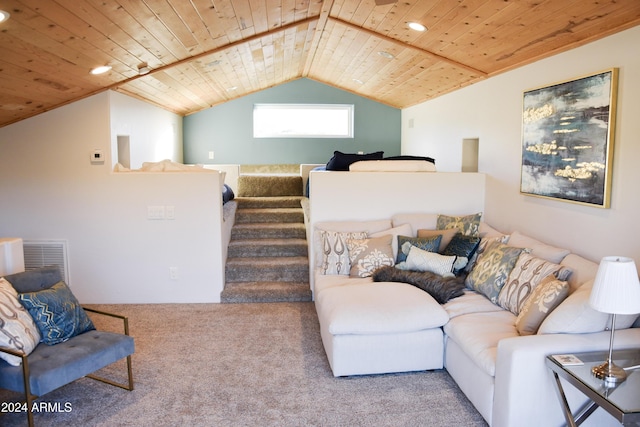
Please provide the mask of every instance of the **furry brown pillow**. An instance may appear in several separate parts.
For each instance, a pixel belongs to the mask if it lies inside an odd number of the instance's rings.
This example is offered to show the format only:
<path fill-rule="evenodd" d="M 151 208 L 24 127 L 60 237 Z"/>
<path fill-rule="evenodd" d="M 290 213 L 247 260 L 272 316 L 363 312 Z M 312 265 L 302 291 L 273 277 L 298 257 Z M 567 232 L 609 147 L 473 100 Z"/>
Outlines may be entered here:
<path fill-rule="evenodd" d="M 438 303 L 443 304 L 453 298 L 463 295 L 465 287 L 464 282 L 464 277 L 443 277 L 434 273 L 401 270 L 391 266 L 387 266 L 377 269 L 373 274 L 373 280 L 377 282 L 401 282 L 410 284 L 430 294 Z"/>

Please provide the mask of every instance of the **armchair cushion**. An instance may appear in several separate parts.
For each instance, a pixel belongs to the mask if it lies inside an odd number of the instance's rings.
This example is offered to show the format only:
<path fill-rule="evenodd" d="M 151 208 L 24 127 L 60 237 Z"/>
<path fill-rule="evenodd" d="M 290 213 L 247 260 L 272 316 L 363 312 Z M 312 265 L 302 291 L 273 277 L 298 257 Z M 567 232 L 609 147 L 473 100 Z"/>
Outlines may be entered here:
<path fill-rule="evenodd" d="M 36 292 L 30 292 L 19 294 L 20 303 L 28 310 L 35 322 L 42 336 L 42 342 L 49 345 L 61 343 L 75 336 L 94 329 L 94 325 L 66 284 L 61 281 L 50 288 Z"/>
<path fill-rule="evenodd" d="M 52 265 L 54 266 L 47 266 L 36 269 L 5 276 L 5 278 L 13 287 L 18 293 L 34 292 L 50 288 L 52 286 L 62 280 L 62 276 L 58 266 Z"/>
<path fill-rule="evenodd" d="M 28 360 L 30 371 L 30 386 L 32 394 L 40 396 L 104 367 L 133 353 L 134 349 L 134 341 L 132 337 L 123 334 L 93 330 L 80 335 L 76 336 L 67 341 L 54 346 L 40 345 L 29 355 Z M 22 368 L 0 362 L 0 387 L 18 392 L 24 392 Z"/>

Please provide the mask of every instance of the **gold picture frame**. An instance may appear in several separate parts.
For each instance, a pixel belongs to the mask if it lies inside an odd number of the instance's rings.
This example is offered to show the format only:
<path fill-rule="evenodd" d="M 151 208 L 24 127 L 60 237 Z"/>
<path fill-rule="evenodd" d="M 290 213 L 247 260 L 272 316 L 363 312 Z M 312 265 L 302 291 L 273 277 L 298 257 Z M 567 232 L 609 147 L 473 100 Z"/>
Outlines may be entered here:
<path fill-rule="evenodd" d="M 524 91 L 523 98 L 522 157 L 520 194 L 559 200 L 603 208 L 610 208 L 611 181 L 618 82 L 618 68 L 613 68 L 605 71 L 552 85 Z"/>

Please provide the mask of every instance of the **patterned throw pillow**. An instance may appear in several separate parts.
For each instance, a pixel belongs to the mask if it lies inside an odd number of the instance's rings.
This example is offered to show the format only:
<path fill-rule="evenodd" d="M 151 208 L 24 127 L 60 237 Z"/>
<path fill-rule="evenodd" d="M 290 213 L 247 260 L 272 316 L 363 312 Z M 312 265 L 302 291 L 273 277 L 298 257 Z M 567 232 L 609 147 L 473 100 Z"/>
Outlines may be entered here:
<path fill-rule="evenodd" d="M 424 238 L 418 237 L 398 236 L 398 255 L 396 261 L 398 263 L 405 261 L 411 246 L 415 246 L 426 251 L 433 252 L 438 252 L 442 238 L 442 234 Z"/>
<path fill-rule="evenodd" d="M 549 275 L 541 281 L 524 303 L 516 320 L 516 328 L 520 335 L 531 335 L 537 333 L 538 329 L 549 313 L 553 311 L 568 295 L 570 287 L 566 281 L 559 280 L 553 275 Z"/>
<path fill-rule="evenodd" d="M 20 351 L 28 355 L 36 348 L 41 338 L 39 331 L 31 316 L 19 302 L 17 293 L 10 283 L 3 278 L 0 278 L 0 347 Z M 21 359 L 15 356 L 0 352 L 0 358 L 3 359 L 13 366 L 19 366 L 21 363 Z"/>
<path fill-rule="evenodd" d="M 437 224 L 436 228 L 439 230 L 456 229 L 465 235 L 475 236 L 479 236 L 479 227 L 482 213 L 478 213 L 473 215 L 459 216 L 438 215 Z"/>
<path fill-rule="evenodd" d="M 322 268 L 321 270 L 323 275 L 349 275 L 351 269 L 347 245 L 346 243 L 347 239 L 362 239 L 367 238 L 367 232 L 349 232 L 327 231 L 321 231 L 320 237 L 322 244 Z"/>
<path fill-rule="evenodd" d="M 443 230 L 439 230 L 419 229 L 417 232 L 417 238 L 427 238 L 435 236 L 441 236 L 441 240 L 439 248 L 436 252 L 440 252 L 445 249 L 455 235 L 459 233 L 457 229 Z"/>
<path fill-rule="evenodd" d="M 552 263 L 527 253 L 522 253 L 518 259 L 498 297 L 498 305 L 507 310 L 517 315 L 520 313 L 523 305 L 532 292 L 547 276 L 552 275 L 556 278 L 565 282 L 573 271 L 560 265 Z"/>
<path fill-rule="evenodd" d="M 96 328 L 66 284 L 61 281 L 49 288 L 38 292 L 23 293 L 18 295 L 20 301 L 34 320 L 42 336 L 42 342 L 48 345 L 52 345 L 66 341 L 75 336 Z"/>
<path fill-rule="evenodd" d="M 454 267 L 454 273 L 457 274 L 461 273 L 466 266 L 468 262 L 476 251 L 481 241 L 480 237 L 463 235 L 464 234 L 457 233 L 446 247 L 441 253 L 444 255 L 456 255 L 458 258 Z"/>
<path fill-rule="evenodd" d="M 476 250 L 473 254 L 469 260 L 467 265 L 465 269 L 466 272 L 470 272 L 472 270 L 479 255 L 484 252 L 485 248 L 492 242 L 496 242 L 505 243 L 505 245 L 509 238 L 509 235 L 503 235 L 494 237 L 486 238 L 481 238 L 480 242 Z"/>
<path fill-rule="evenodd" d="M 411 246 L 409 253 L 405 262 L 396 265 L 396 268 L 403 270 L 430 272 L 443 276 L 453 276 L 453 267 L 456 260 L 456 256 L 446 256 L 423 250 L 415 246 Z"/>
<path fill-rule="evenodd" d="M 475 290 L 489 298 L 493 303 L 497 304 L 499 294 L 516 263 L 519 256 L 525 249 L 511 247 L 497 241 L 493 241 L 488 244 L 483 252 L 479 255 L 473 268 L 465 280 L 465 283 L 470 289 Z"/>
<path fill-rule="evenodd" d="M 351 267 L 349 276 L 354 277 L 368 277 L 372 275 L 375 270 L 383 266 L 394 266 L 394 261 L 392 243 L 392 235 L 365 239 L 347 239 L 347 244 Z"/>

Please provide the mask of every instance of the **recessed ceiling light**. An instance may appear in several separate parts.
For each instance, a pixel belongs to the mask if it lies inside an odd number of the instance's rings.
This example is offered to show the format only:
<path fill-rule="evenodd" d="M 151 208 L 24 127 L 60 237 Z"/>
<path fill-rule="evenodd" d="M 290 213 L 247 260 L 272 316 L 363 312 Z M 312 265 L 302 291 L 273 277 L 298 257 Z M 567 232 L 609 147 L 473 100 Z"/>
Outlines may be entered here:
<path fill-rule="evenodd" d="M 239 87 L 235 86 L 233 86 L 226 89 L 228 91 L 233 91 L 237 89 Z"/>
<path fill-rule="evenodd" d="M 1 10 L 0 11 L 0 22 L 3 22 L 9 19 L 10 15 L 8 12 Z"/>
<path fill-rule="evenodd" d="M 100 66 L 95 68 L 91 70 L 91 74 L 96 75 L 102 74 L 108 72 L 113 67 L 106 65 L 104 66 Z"/>
<path fill-rule="evenodd" d="M 409 22 L 408 24 L 409 28 L 413 29 L 414 30 L 419 31 L 421 32 L 426 31 L 427 27 L 422 24 L 415 22 Z"/>
<path fill-rule="evenodd" d="M 395 57 L 394 55 L 388 52 L 384 51 L 379 51 L 378 54 L 383 57 L 387 59 L 394 59 Z"/>
<path fill-rule="evenodd" d="M 358 84 L 363 84 L 364 82 L 362 80 L 355 78 L 353 78 L 352 81 Z"/>
<path fill-rule="evenodd" d="M 151 70 L 151 69 L 145 61 L 144 63 L 142 63 L 137 66 L 139 75 L 144 75 L 148 74 Z"/>

